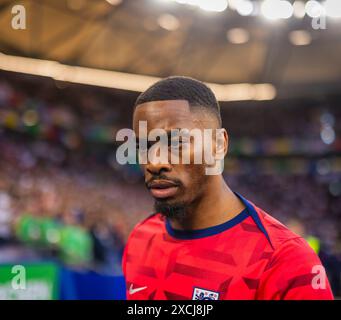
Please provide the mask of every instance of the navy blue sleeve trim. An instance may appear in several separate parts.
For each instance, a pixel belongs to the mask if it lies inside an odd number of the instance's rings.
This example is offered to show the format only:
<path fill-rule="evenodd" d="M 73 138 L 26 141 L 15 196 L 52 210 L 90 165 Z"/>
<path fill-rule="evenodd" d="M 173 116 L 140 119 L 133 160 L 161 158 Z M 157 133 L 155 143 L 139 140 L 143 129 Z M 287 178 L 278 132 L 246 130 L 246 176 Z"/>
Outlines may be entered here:
<path fill-rule="evenodd" d="M 235 192 L 235 193 L 243 203 L 248 211 L 249 214 L 253 219 L 257 226 L 262 232 L 266 237 L 272 247 L 273 247 L 268 233 L 261 221 L 258 214 L 255 209 L 253 205 L 241 195 Z"/>

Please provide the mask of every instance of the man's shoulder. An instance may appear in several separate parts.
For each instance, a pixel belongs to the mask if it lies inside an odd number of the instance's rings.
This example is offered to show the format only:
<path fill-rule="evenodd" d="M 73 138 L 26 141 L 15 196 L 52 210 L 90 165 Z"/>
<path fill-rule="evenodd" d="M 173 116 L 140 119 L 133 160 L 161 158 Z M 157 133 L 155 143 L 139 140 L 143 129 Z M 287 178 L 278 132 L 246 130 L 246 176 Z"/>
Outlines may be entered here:
<path fill-rule="evenodd" d="M 288 245 L 307 247 L 310 248 L 304 239 L 299 235 L 295 233 L 291 230 L 285 225 L 281 222 L 260 208 L 256 207 L 256 210 L 267 233 L 273 247 L 276 250 L 283 246 L 285 243 Z"/>
<path fill-rule="evenodd" d="M 321 262 L 318 256 L 303 237 L 295 233 L 278 220 L 264 211 L 258 208 L 255 208 L 268 234 L 273 250 L 267 269 L 278 268 L 281 266 L 286 269 L 286 273 L 290 274 L 294 273 L 294 274 L 302 272 L 310 275 L 312 269 L 316 266 L 321 266 Z"/>

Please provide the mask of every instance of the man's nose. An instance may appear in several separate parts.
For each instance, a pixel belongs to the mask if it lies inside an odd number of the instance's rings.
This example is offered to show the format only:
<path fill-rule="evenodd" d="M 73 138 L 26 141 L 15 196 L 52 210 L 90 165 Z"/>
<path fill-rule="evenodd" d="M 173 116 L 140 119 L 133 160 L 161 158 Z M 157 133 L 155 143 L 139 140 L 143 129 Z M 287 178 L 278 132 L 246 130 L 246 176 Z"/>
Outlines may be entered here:
<path fill-rule="evenodd" d="M 146 165 L 146 169 L 150 174 L 155 175 L 159 175 L 165 172 L 170 172 L 171 170 L 171 165 L 169 164 L 157 163 L 153 163 L 150 162 Z"/>

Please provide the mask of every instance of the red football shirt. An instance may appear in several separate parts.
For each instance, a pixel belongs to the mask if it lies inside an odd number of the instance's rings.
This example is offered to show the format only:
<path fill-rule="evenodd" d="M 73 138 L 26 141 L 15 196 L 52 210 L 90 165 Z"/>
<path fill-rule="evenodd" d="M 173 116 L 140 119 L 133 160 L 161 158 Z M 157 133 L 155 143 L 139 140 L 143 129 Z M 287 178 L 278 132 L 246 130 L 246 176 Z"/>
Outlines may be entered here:
<path fill-rule="evenodd" d="M 126 280 L 128 299 L 152 299 L 159 300 L 168 299 L 172 300 L 183 299 L 207 300 L 244 299 L 334 299 L 324 270 L 318 257 L 305 240 L 288 229 L 278 221 L 239 195 L 247 208 L 232 219 L 220 225 L 200 230 L 183 231 L 173 229 L 168 221 L 159 214 L 154 214 L 136 226 L 129 238 L 123 257 L 123 270 Z"/>

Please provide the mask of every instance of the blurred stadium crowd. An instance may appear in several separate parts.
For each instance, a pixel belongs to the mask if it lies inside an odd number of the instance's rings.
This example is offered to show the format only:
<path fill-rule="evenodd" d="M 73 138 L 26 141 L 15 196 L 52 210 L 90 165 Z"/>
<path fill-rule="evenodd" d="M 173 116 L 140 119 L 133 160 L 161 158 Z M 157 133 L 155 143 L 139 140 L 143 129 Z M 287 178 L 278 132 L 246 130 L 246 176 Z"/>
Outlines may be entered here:
<path fill-rule="evenodd" d="M 152 201 L 144 188 L 141 173 L 136 165 L 119 166 L 115 160 L 115 134 L 118 129 L 131 126 L 132 107 L 136 94 L 111 90 L 66 84 L 32 77 L 11 75 L 3 73 L 0 80 L 0 263 L 17 259 L 51 258 L 73 266 L 91 268 L 112 274 L 120 274 L 121 255 L 128 234 L 137 222 L 152 212 Z M 224 125 L 230 134 L 230 156 L 226 159 L 225 176 L 230 186 L 287 224 L 311 241 L 328 268 L 335 294 L 340 294 L 341 166 L 341 114 L 336 101 L 312 104 L 308 101 L 297 101 L 275 109 L 266 105 L 243 105 L 223 106 L 222 111 Z"/>

